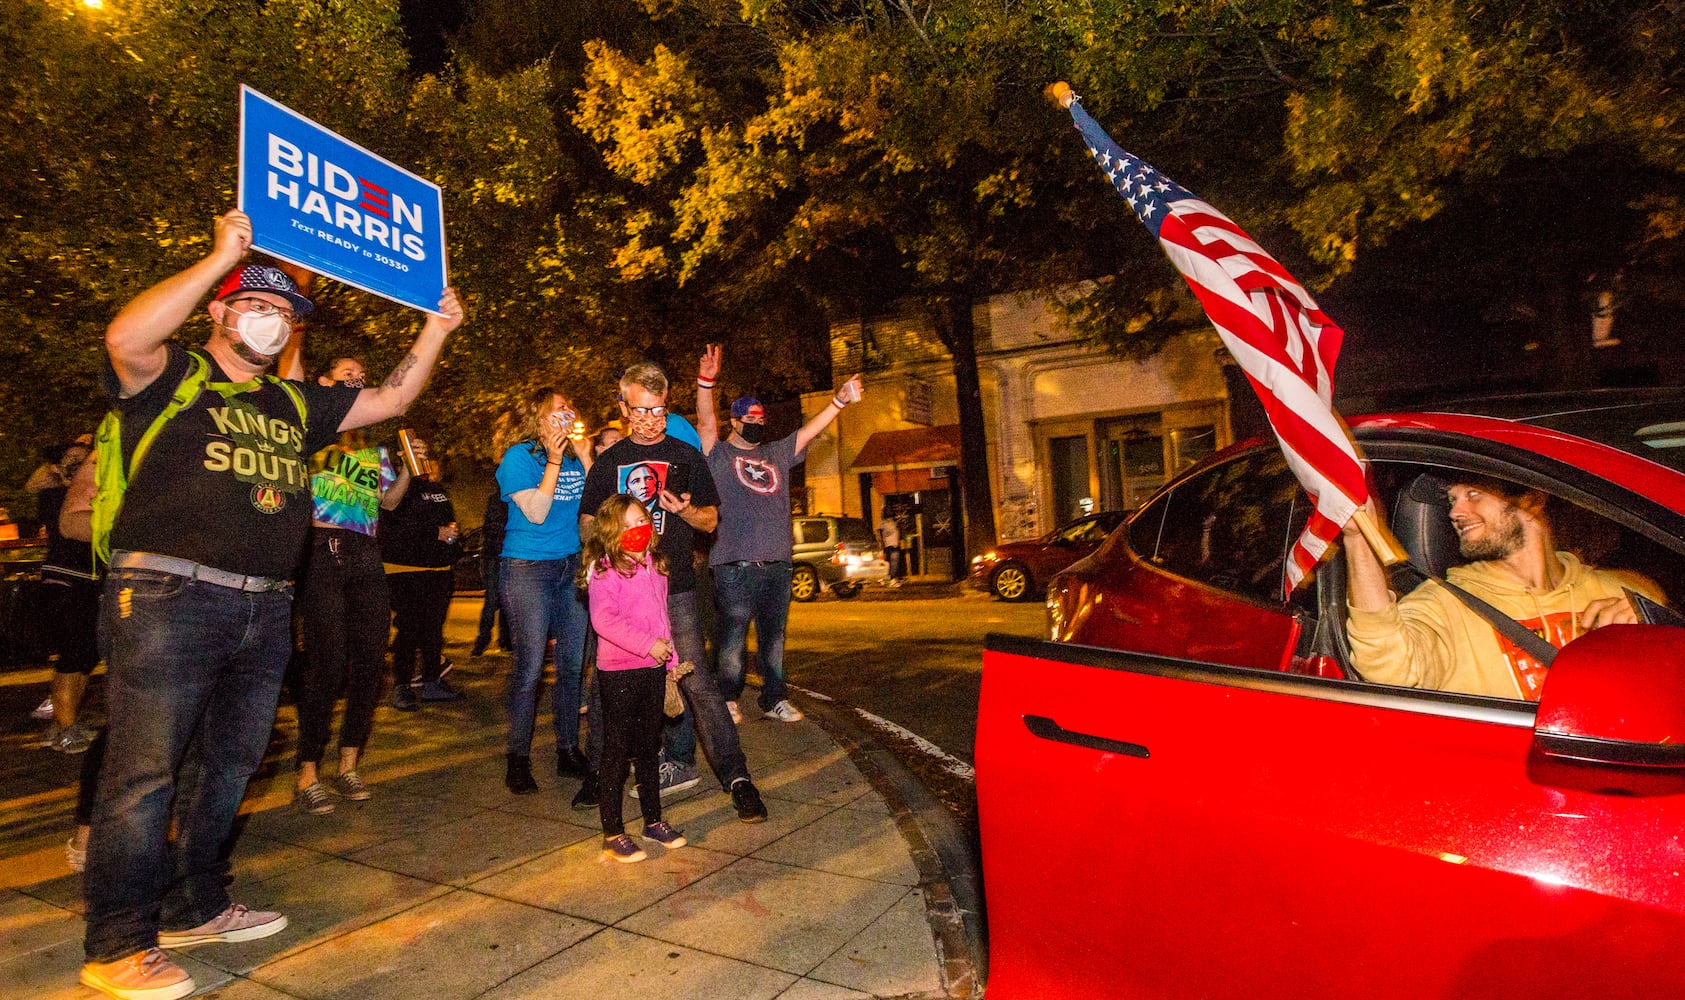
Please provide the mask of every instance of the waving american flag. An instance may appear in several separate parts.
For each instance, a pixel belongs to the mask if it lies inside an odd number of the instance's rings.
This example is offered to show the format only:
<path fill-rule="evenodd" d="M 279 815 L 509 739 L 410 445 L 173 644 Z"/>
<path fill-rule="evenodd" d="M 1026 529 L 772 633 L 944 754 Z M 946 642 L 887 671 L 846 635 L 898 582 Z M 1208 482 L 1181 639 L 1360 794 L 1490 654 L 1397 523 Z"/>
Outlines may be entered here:
<path fill-rule="evenodd" d="M 1099 167 L 1156 238 L 1200 301 L 1211 322 L 1257 392 L 1293 473 L 1313 498 L 1316 508 L 1291 552 L 1287 568 L 1288 590 L 1298 586 L 1324 555 L 1344 524 L 1368 498 L 1367 484 L 1357 451 L 1332 405 L 1332 374 L 1344 331 L 1323 313 L 1302 285 L 1228 217 L 1115 144 L 1081 106 L 1074 94 L 1060 95 Z"/>

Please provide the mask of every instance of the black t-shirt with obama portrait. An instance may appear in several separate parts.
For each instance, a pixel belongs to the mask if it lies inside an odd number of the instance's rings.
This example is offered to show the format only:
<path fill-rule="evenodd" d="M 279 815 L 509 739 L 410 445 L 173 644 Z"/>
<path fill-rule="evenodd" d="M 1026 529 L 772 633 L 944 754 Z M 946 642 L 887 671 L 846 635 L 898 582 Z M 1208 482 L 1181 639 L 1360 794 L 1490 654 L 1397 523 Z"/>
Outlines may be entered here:
<path fill-rule="evenodd" d="M 269 379 L 235 385 L 208 355 L 209 371 L 199 397 L 165 423 L 129 484 L 111 534 L 111 549 L 157 553 L 237 573 L 283 579 L 292 578 L 310 528 L 312 501 L 309 456 L 337 440 L 339 426 L 358 396 L 355 388 L 293 382 L 307 406 L 304 426 L 292 396 Z M 136 396 L 122 399 L 115 371 L 107 360 L 104 373 L 107 391 L 120 415 L 125 468 L 145 431 L 168 404 L 189 369 L 189 353 L 172 340 L 163 372 Z"/>
<path fill-rule="evenodd" d="M 669 559 L 669 594 L 692 591 L 695 583 L 692 556 L 696 531 L 682 518 L 660 508 L 658 494 L 663 487 L 678 493 L 690 493 L 693 507 L 717 507 L 720 499 L 703 455 L 693 446 L 668 436 L 651 445 L 638 445 L 628 436 L 606 450 L 594 462 L 586 480 L 580 511 L 591 516 L 607 498 L 621 491 L 635 496 L 649 509 L 656 534 L 660 537 L 659 548 Z M 673 485 L 689 483 L 676 490 Z"/>

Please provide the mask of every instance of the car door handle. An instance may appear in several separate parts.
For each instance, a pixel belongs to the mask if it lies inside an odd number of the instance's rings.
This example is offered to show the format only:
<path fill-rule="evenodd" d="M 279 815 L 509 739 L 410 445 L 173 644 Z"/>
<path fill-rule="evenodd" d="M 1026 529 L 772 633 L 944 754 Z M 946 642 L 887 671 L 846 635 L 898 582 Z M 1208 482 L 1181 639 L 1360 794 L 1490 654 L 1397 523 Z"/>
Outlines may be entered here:
<path fill-rule="evenodd" d="M 1050 718 L 1026 714 L 1023 719 L 1028 730 L 1037 737 L 1103 751 L 1146 759 L 1150 757 L 1149 749 L 1142 745 L 1074 731 L 1066 729 Z"/>

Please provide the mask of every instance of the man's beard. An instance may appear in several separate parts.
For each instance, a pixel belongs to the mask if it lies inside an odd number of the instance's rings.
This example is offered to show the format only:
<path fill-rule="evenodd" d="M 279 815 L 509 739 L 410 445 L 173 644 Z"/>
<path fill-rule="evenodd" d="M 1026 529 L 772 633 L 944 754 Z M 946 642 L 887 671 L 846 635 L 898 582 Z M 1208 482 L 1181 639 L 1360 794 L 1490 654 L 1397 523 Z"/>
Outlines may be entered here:
<path fill-rule="evenodd" d="M 232 350 L 241 360 L 258 369 L 268 369 L 276 363 L 278 356 L 267 356 L 257 352 L 245 343 L 236 330 L 224 325 L 223 328 L 229 340 Z"/>
<path fill-rule="evenodd" d="M 1506 507 L 1500 520 L 1496 523 L 1486 522 L 1480 539 L 1459 538 L 1459 548 L 1462 556 L 1470 560 L 1486 561 L 1503 559 L 1521 550 L 1525 542 L 1524 527 L 1514 506 Z"/>

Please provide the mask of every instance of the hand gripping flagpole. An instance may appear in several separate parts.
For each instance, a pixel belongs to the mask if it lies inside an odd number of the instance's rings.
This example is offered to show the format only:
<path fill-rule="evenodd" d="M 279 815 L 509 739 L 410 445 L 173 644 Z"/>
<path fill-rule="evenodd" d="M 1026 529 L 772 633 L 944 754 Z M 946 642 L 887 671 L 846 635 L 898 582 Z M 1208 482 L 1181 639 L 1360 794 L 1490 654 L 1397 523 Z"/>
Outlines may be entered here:
<path fill-rule="evenodd" d="M 1115 143 L 1083 109 L 1068 84 L 1060 80 L 1043 91 L 1050 100 L 1069 111 L 1100 169 L 1155 237 L 1201 303 L 1210 321 L 1258 394 L 1290 468 L 1315 501 L 1316 509 L 1290 552 L 1286 580 L 1289 590 L 1302 582 L 1329 551 L 1344 524 L 1354 522 L 1383 565 L 1394 565 L 1408 558 L 1393 537 L 1366 509 L 1369 497 L 1362 453 L 1332 406 L 1332 372 L 1344 333 L 1280 264 L 1226 216 Z"/>

